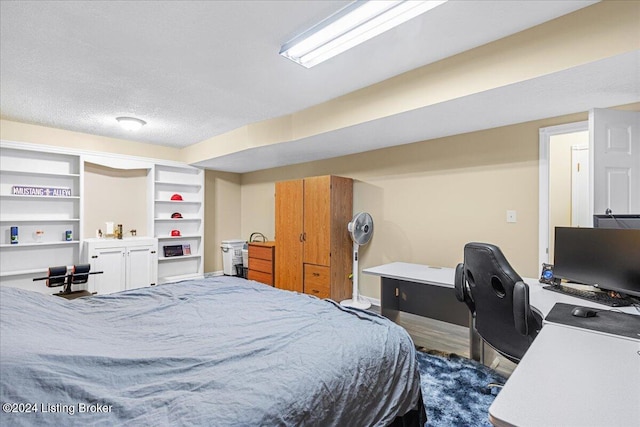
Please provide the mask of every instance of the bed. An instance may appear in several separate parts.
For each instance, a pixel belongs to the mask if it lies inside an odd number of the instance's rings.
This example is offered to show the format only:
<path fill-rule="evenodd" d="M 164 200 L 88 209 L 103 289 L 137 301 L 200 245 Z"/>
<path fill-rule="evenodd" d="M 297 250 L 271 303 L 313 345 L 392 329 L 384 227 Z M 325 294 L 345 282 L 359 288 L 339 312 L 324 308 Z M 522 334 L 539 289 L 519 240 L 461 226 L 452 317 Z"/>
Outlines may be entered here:
<path fill-rule="evenodd" d="M 425 418 L 414 346 L 405 330 L 377 314 L 345 308 L 331 301 L 277 289 L 235 277 L 214 277 L 73 300 L 0 286 L 0 400 L 3 405 L 0 420 L 1 425 L 145 425 L 164 426 L 187 425 L 226 426 L 355 426 L 424 425 Z"/>

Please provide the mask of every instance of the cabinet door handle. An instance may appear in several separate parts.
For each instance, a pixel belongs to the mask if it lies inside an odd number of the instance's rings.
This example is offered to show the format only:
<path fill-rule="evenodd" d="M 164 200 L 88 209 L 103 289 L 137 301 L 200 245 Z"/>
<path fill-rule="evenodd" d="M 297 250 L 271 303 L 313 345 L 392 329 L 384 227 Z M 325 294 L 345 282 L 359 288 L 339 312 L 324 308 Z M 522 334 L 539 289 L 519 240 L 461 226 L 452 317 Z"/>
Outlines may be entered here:
<path fill-rule="evenodd" d="M 314 272 L 311 274 L 315 277 L 319 277 L 320 275 L 319 273 L 315 272 Z"/>
<path fill-rule="evenodd" d="M 98 258 L 98 256 L 96 255 L 92 255 L 91 258 L 94 259 Z"/>
<path fill-rule="evenodd" d="M 312 291 L 311 289 L 312 293 L 318 294 L 320 291 L 316 289 L 312 289 Z"/>
<path fill-rule="evenodd" d="M 303 241 L 306 241 L 306 232 L 303 232 Z"/>
<path fill-rule="evenodd" d="M 300 233 L 299 237 L 299 241 L 302 242 L 304 241 L 303 237 L 303 233 Z"/>

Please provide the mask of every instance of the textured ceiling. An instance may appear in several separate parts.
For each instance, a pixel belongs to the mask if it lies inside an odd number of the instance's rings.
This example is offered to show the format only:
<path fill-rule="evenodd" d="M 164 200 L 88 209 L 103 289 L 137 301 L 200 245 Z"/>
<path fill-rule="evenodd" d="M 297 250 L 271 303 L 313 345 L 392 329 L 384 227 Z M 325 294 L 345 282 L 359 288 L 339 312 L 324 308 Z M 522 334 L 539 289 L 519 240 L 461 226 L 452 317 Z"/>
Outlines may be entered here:
<path fill-rule="evenodd" d="M 187 146 L 248 124 L 292 113 L 413 69 L 504 37 L 594 3 L 590 1 L 450 1 L 427 14 L 312 69 L 306 69 L 279 56 L 278 51 L 282 44 L 350 2 L 321 0 L 317 1 L 33 1 L 2 1 L 0 13 L 0 114 L 5 119 L 124 139 L 177 147 Z M 266 148 L 263 154 L 275 157 L 274 165 L 289 161 L 287 156 L 296 161 L 347 154 L 333 147 L 332 138 L 309 151 L 292 143 Z M 444 114 L 446 105 L 440 110 L 429 110 L 438 119 L 440 134 L 460 133 L 469 127 Z M 134 134 L 119 129 L 114 117 L 131 114 L 149 122 L 140 132 Z M 235 169 L 213 162 L 207 166 L 236 171 L 264 168 L 246 157 L 247 153 L 238 153 L 226 159 L 230 165 L 234 159 L 243 166 Z M 507 109 L 500 114 L 503 122 L 526 119 Z M 472 107 L 474 101 L 457 100 L 456 108 Z M 411 127 L 398 141 L 411 142 Z M 375 144 L 357 150 L 377 148 Z M 413 132 L 421 139 L 424 132 Z"/>

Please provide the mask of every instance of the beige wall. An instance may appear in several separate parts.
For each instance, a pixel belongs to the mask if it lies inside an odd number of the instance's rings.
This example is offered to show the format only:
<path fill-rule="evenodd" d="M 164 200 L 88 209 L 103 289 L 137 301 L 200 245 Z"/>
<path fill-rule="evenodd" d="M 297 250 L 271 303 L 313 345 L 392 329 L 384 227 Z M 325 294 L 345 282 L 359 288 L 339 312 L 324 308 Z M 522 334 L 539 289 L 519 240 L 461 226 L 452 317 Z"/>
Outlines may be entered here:
<path fill-rule="evenodd" d="M 514 268 L 524 277 L 538 277 L 539 203 L 539 128 L 587 120 L 589 114 L 585 112 L 431 140 L 331 159 L 243 174 L 241 182 L 241 235 L 246 239 L 252 231 L 261 231 L 270 238 L 274 238 L 274 191 L 275 181 L 327 174 L 354 177 L 354 212 L 367 211 L 374 217 L 375 231 L 371 242 L 360 250 L 360 267 L 365 268 L 396 261 L 453 267 L 462 260 L 462 247 L 469 241 L 488 241 L 501 247 Z M 360 286 L 362 295 L 379 298 L 379 279 L 361 274 Z M 517 210 L 517 223 L 506 223 L 506 210 Z M 617 107 L 626 110 L 640 111 L 640 103 Z"/>
<path fill-rule="evenodd" d="M 394 261 L 399 261 L 453 267 L 462 260 L 462 248 L 467 241 L 485 241 L 494 243 L 501 247 L 516 270 L 523 276 L 534 277 L 538 276 L 538 164 L 539 128 L 587 119 L 584 113 L 476 132 L 332 159 L 243 174 L 241 190 L 242 236 L 247 237 L 253 231 L 261 231 L 269 237 L 274 237 L 274 181 L 326 174 L 335 174 L 354 178 L 354 211 L 369 211 L 374 218 L 375 230 L 372 240 L 360 253 L 360 267 L 364 268 Z M 379 281 L 375 277 L 361 275 L 361 293 L 379 299 Z M 507 209 L 517 211 L 517 223 L 506 223 Z"/>
<path fill-rule="evenodd" d="M 205 214 L 204 233 L 205 237 L 204 244 L 204 272 L 211 272 L 222 271 L 222 258 L 220 245 L 222 240 L 241 239 L 247 239 L 248 235 L 244 238 L 241 232 L 241 187 L 239 174 L 211 171 L 205 171 Z"/>
<path fill-rule="evenodd" d="M 124 237 L 130 236 L 130 229 L 136 229 L 138 236 L 147 236 L 147 212 L 148 206 L 147 178 L 148 170 L 126 170 L 114 169 L 99 165 L 89 163 L 85 163 L 84 184 L 85 188 L 83 200 L 84 204 L 84 221 L 83 230 L 85 238 L 95 237 L 96 230 L 100 229 L 105 233 L 105 222 L 112 222 L 123 225 Z"/>

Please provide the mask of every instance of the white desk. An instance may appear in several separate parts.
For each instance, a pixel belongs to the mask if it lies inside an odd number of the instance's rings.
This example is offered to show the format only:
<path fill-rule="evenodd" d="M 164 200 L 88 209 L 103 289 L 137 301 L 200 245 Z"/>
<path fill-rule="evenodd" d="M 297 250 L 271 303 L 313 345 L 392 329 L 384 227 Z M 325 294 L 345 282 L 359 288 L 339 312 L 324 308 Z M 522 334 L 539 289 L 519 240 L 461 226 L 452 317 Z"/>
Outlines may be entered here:
<path fill-rule="evenodd" d="M 555 324 L 545 324 L 541 331 L 496 398 L 489 410 L 489 419 L 495 426 L 563 426 L 567 427 L 602 426 L 640 426 L 640 340 L 609 336 Z"/>
<path fill-rule="evenodd" d="M 363 269 L 362 272 L 368 274 L 426 284 L 452 288 L 454 283 L 454 277 L 455 269 L 453 268 L 428 266 L 428 265 L 399 262 L 394 262 L 379 266 Z"/>
<path fill-rule="evenodd" d="M 363 273 L 381 276 L 381 314 L 390 319 L 396 321 L 399 312 L 406 312 L 447 322 L 468 327 L 471 319 L 467 306 L 456 299 L 454 288 L 454 269 L 450 268 L 432 267 L 425 265 L 397 262 L 389 264 L 363 269 Z"/>
<path fill-rule="evenodd" d="M 489 409 L 489 419 L 495 426 L 581 426 L 640 426 L 640 340 L 614 336 L 563 325 L 545 322 L 541 331 Z M 422 288 L 440 288 L 453 292 L 454 268 L 435 268 L 424 265 L 396 262 L 390 264 L 364 269 L 363 273 L 381 276 L 382 307 L 393 295 L 390 290 L 400 282 L 428 285 Z M 530 303 L 546 316 L 557 302 L 591 307 L 606 311 L 609 307 L 586 300 L 546 290 L 536 279 L 524 278 L 530 289 Z M 617 307 L 613 310 L 634 314 L 640 314 L 634 307 Z M 471 334 L 471 355 L 474 356 L 474 338 Z M 466 305 L 455 301 L 467 311 Z"/>
<path fill-rule="evenodd" d="M 557 302 L 587 307 L 591 307 L 603 310 L 609 309 L 623 312 L 631 314 L 639 314 L 635 308 L 630 306 L 624 307 L 610 307 L 587 300 L 543 289 L 544 285 L 539 283 L 538 279 L 522 278 L 529 286 L 530 296 L 530 304 L 540 310 L 545 317 Z"/>
<path fill-rule="evenodd" d="M 426 265 L 400 262 L 394 262 L 388 264 L 362 269 L 363 273 L 379 276 L 385 278 L 440 287 L 450 289 L 453 293 L 455 268 L 435 267 Z M 543 316 L 547 315 L 555 303 L 559 302 L 601 309 L 606 309 L 605 305 L 551 291 L 544 290 L 538 279 L 530 278 L 522 278 L 529 285 L 530 293 L 530 304 L 540 310 Z M 638 314 L 634 307 L 616 307 L 615 310 L 633 314 Z M 467 310 L 466 305 L 460 304 Z"/>

